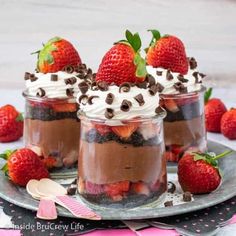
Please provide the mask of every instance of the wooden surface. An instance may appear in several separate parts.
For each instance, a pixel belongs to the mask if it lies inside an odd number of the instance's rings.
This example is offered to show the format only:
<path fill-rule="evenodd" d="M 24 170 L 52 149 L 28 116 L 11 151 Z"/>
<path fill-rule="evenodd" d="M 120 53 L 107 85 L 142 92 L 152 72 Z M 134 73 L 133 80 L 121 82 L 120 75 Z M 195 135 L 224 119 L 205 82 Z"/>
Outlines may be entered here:
<path fill-rule="evenodd" d="M 37 56 L 29 54 L 41 48 L 41 43 L 47 41 L 51 36 L 59 35 L 72 41 L 77 48 L 84 62 L 96 70 L 105 52 L 111 47 L 112 43 L 123 37 L 123 33 L 127 28 L 133 31 L 139 31 L 143 39 L 144 48 L 148 43 L 151 35 L 145 29 L 158 28 L 163 33 L 175 34 L 185 42 L 188 56 L 196 56 L 201 71 L 206 73 L 212 77 L 208 82 L 216 86 L 236 86 L 236 1 L 222 0 L 181 0 L 177 1 L 173 0 L 164 1 L 158 0 L 121 0 L 117 1 L 101 0 L 69 0 L 65 1 L 61 0 L 53 1 L 41 0 L 0 0 L 0 88 L 24 88 L 23 75 L 25 71 L 34 71 Z"/>

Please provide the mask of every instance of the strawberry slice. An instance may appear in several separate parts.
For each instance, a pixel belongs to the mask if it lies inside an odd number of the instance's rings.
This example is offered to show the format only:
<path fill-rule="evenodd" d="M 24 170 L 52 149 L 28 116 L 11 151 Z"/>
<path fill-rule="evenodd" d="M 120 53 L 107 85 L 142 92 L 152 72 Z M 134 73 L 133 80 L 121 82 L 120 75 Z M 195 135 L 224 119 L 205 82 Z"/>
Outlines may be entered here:
<path fill-rule="evenodd" d="M 92 183 L 88 181 L 86 181 L 85 184 L 85 188 L 87 193 L 95 195 L 100 194 L 104 192 L 104 186 L 99 184 Z"/>
<path fill-rule="evenodd" d="M 132 123 L 128 124 L 127 124 L 123 126 L 114 126 L 111 128 L 113 132 L 119 136 L 120 137 L 124 139 L 128 139 L 136 130 L 138 128 L 138 124 Z"/>
<path fill-rule="evenodd" d="M 164 154 L 164 158 L 165 157 L 167 161 L 174 162 L 178 162 L 179 161 L 179 157 L 174 153 L 170 151 L 166 151 Z"/>
<path fill-rule="evenodd" d="M 76 103 L 56 103 L 58 104 L 53 104 L 52 106 L 54 110 L 54 111 L 59 112 L 75 112 L 77 110 L 77 106 Z"/>
<path fill-rule="evenodd" d="M 165 108 L 174 113 L 178 112 L 179 110 L 179 109 L 176 103 L 173 99 L 164 99 L 164 104 Z"/>
<path fill-rule="evenodd" d="M 128 192 L 130 187 L 130 182 L 128 181 L 121 181 L 119 182 L 105 185 L 105 190 L 108 196 L 109 195 L 110 197 L 114 197 L 119 195 L 123 195 L 123 193 Z"/>
<path fill-rule="evenodd" d="M 134 183 L 132 184 L 133 190 L 138 194 L 148 195 L 147 196 L 150 194 L 150 191 L 147 185 L 144 183 L 140 181 L 136 183 Z"/>
<path fill-rule="evenodd" d="M 111 129 L 110 126 L 108 126 L 104 124 L 95 124 L 94 126 L 97 131 L 103 136 L 109 133 L 110 131 L 111 133 Z"/>

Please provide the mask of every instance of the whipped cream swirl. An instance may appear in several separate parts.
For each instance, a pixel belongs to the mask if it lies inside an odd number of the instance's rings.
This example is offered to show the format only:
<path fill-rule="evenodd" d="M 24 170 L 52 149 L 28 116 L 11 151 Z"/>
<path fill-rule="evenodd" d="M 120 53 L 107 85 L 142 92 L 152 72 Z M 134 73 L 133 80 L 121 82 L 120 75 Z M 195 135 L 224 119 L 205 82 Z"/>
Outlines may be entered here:
<path fill-rule="evenodd" d="M 160 83 L 163 87 L 161 94 L 172 94 L 189 93 L 193 92 L 200 91 L 202 87 L 202 80 L 205 76 L 205 75 L 199 72 L 194 68 L 189 67 L 188 73 L 185 75 L 180 75 L 179 73 L 175 73 L 163 68 L 155 68 L 151 66 L 147 66 L 146 68 L 148 73 L 154 77 L 156 82 Z"/>
<path fill-rule="evenodd" d="M 77 101 L 80 105 L 80 111 L 87 116 L 93 118 L 102 119 L 106 119 L 107 121 L 118 120 L 125 120 L 132 119 L 137 117 L 144 118 L 149 118 L 155 116 L 157 112 L 157 108 L 159 105 L 159 93 L 151 94 L 148 88 L 140 88 L 136 86 L 131 86 L 129 91 L 123 91 L 120 86 L 112 85 L 108 86 L 106 91 L 98 90 L 92 90 L 90 87 L 86 93 L 87 94 L 78 93 Z M 107 115 L 107 111 L 113 114 L 110 118 Z"/>
<path fill-rule="evenodd" d="M 70 97 L 75 98 L 76 98 L 77 94 L 79 91 L 78 84 L 84 80 L 81 79 L 76 76 L 78 73 L 74 72 L 72 73 L 68 73 L 64 71 L 58 71 L 60 72 L 50 73 L 38 73 L 32 74 L 32 79 L 30 79 L 30 76 L 26 81 L 26 85 L 27 91 L 30 96 L 35 96 L 51 98 L 58 98 L 62 99 Z"/>

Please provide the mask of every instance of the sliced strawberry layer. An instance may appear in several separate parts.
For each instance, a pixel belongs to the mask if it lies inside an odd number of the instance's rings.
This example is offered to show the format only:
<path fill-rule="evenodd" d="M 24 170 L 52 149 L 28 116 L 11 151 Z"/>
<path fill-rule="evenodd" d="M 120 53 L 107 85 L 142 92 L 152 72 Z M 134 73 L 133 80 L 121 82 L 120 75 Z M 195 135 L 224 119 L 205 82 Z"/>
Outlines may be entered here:
<path fill-rule="evenodd" d="M 122 138 L 127 139 L 135 132 L 138 127 L 138 124 L 132 123 L 128 124 L 127 124 L 123 126 L 114 126 L 111 128 L 114 133 L 118 135 L 118 136 Z"/>
<path fill-rule="evenodd" d="M 105 190 L 108 196 L 112 197 L 120 195 L 123 195 L 124 193 L 129 191 L 130 186 L 130 182 L 128 181 L 121 181 L 119 182 L 105 185 Z"/>
<path fill-rule="evenodd" d="M 94 126 L 97 131 L 102 135 L 105 135 L 109 133 L 110 131 L 111 133 L 111 127 L 104 124 L 95 124 Z"/>
<path fill-rule="evenodd" d="M 177 103 L 176 104 L 175 100 L 171 99 L 164 99 L 164 105 L 166 109 L 174 113 L 179 111 L 179 109 Z"/>
<path fill-rule="evenodd" d="M 77 105 L 74 103 L 56 103 L 58 104 L 53 104 L 52 107 L 54 110 L 54 111 L 59 112 L 75 112 L 77 109 Z"/>
<path fill-rule="evenodd" d="M 99 194 L 104 193 L 104 185 L 97 184 L 89 182 L 90 181 L 85 181 L 85 189 L 87 193 L 96 195 Z"/>
<path fill-rule="evenodd" d="M 134 191 L 138 194 L 148 195 L 147 196 L 150 194 L 150 191 L 147 185 L 144 183 L 140 181 L 136 183 L 134 183 L 133 182 L 132 187 Z"/>

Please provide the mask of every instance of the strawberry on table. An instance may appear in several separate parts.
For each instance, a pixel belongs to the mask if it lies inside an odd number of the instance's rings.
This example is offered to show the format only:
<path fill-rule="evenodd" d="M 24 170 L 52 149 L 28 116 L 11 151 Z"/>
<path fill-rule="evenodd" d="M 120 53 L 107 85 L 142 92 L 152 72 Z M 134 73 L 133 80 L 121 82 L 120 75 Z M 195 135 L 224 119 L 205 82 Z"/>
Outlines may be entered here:
<path fill-rule="evenodd" d="M 212 88 L 210 88 L 205 94 L 205 116 L 206 130 L 210 132 L 220 132 L 221 130 L 221 119 L 224 114 L 227 110 L 226 106 L 224 104 L 220 99 L 214 98 L 210 99 L 211 94 L 212 92 Z"/>
<path fill-rule="evenodd" d="M 43 178 L 47 178 L 49 177 L 49 173 L 39 156 L 30 149 L 26 148 L 22 148 L 15 151 L 7 151 L 4 153 L 0 155 L 0 157 L 6 160 L 7 162 L 2 169 L 9 177 L 14 184 L 21 186 L 26 186 L 29 180 L 34 179 L 39 180 Z"/>
<path fill-rule="evenodd" d="M 126 30 L 126 40 L 119 41 L 107 52 L 103 58 L 98 70 L 96 77 L 96 81 L 104 81 L 110 84 L 114 83 L 118 86 L 124 82 L 136 83 L 134 82 L 143 82 L 147 74 L 146 69 L 146 65 L 145 60 L 141 57 L 140 52 L 141 44 L 141 40 L 138 33 L 132 34 L 130 31 Z"/>
<path fill-rule="evenodd" d="M 236 109 L 234 108 L 233 108 L 223 114 L 221 121 L 221 131 L 224 136 L 230 139 L 236 139 Z"/>
<path fill-rule="evenodd" d="M 156 30 L 148 30 L 152 33 L 153 37 L 150 44 L 148 49 L 147 50 L 146 60 L 148 65 L 150 65 L 156 68 L 159 67 L 166 69 L 168 69 L 173 72 L 177 72 L 183 75 L 187 74 L 188 70 L 188 60 L 186 54 L 184 45 L 182 41 L 181 40 L 174 36 L 168 35 L 161 36 L 160 32 Z"/>
<path fill-rule="evenodd" d="M 209 193 L 215 190 L 219 185 L 221 181 L 221 175 L 218 164 L 218 160 L 223 157 L 232 152 L 233 151 L 226 151 L 223 153 L 216 156 L 209 153 L 186 153 L 180 160 L 178 164 L 178 180 L 184 192 L 188 191 L 194 194 L 200 194 Z"/>
<path fill-rule="evenodd" d="M 77 66 L 82 63 L 81 62 L 80 56 L 72 44 L 66 40 L 59 37 L 54 37 L 47 42 L 42 49 L 37 52 L 38 53 L 38 57 L 37 68 L 39 72 L 46 73 L 50 73 L 57 72 L 63 70 L 64 67 L 69 65 L 72 66 Z"/>
<path fill-rule="evenodd" d="M 23 133 L 23 118 L 22 114 L 17 111 L 14 106 L 10 105 L 6 105 L 0 108 L 0 142 L 8 142 L 15 141 L 22 137 Z"/>

